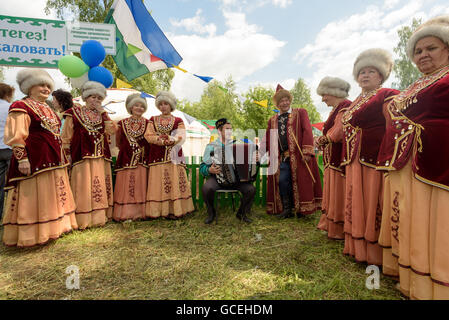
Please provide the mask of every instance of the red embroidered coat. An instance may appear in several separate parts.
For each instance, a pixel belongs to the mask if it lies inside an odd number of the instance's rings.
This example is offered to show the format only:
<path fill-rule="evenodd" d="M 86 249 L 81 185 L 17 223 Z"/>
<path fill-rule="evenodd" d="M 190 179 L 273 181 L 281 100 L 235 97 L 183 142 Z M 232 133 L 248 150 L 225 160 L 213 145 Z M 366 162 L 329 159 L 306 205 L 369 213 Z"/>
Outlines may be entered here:
<path fill-rule="evenodd" d="M 76 105 L 64 113 L 64 116 L 70 116 L 73 120 L 73 126 L 74 133 L 70 145 L 70 152 L 72 160 L 72 164 L 74 165 L 80 162 L 84 159 L 103 158 L 108 161 L 112 161 L 107 133 L 105 131 L 105 122 L 111 121 L 106 112 L 101 113 L 96 110 L 94 110 L 80 105 Z"/>
<path fill-rule="evenodd" d="M 323 154 L 324 169 L 330 168 L 334 170 L 342 172 L 343 168 L 341 167 L 341 163 L 343 159 L 343 142 L 330 142 L 324 147 Z M 323 129 L 323 135 L 326 135 L 329 130 L 334 126 L 337 115 L 342 112 L 350 106 L 352 102 L 346 99 L 342 102 L 333 110 L 328 119 L 325 123 Z"/>
<path fill-rule="evenodd" d="M 60 133 L 61 121 L 54 111 L 47 105 L 28 98 L 12 103 L 9 109 L 9 113 L 16 112 L 26 113 L 30 118 L 29 134 L 25 141 L 25 146 L 13 146 L 14 155 L 11 159 L 6 186 L 7 189 L 14 187 L 16 182 L 22 180 L 30 178 L 42 172 L 53 170 L 69 165 L 63 151 Z M 18 169 L 19 161 L 27 158 L 30 163 L 31 171 L 31 176 L 24 176 Z"/>
<path fill-rule="evenodd" d="M 293 109 L 288 118 L 287 127 L 287 132 L 288 148 L 290 156 L 290 162 L 293 192 L 293 199 L 295 211 L 302 214 L 311 214 L 321 209 L 322 193 L 321 183 L 318 166 L 315 157 L 313 137 L 311 124 L 306 109 L 298 108 L 300 109 Z M 280 214 L 283 210 L 282 201 L 280 196 L 279 181 L 281 157 L 279 149 L 278 128 L 278 114 L 269 119 L 266 135 L 260 149 L 262 155 L 266 152 L 270 152 L 270 166 L 268 174 L 267 197 L 267 214 Z M 304 155 L 311 155 L 312 159 L 308 161 L 308 165 L 315 180 L 315 184 L 302 158 L 296 142 L 301 148 Z M 273 154 L 274 149 L 278 151 Z M 274 171 L 270 175 L 270 170 Z"/>
<path fill-rule="evenodd" d="M 147 141 L 151 143 L 151 146 L 149 156 L 149 166 L 173 161 L 177 163 L 185 163 L 185 162 L 181 145 L 177 144 L 172 146 L 166 146 L 155 144 L 146 136 Z M 152 116 L 149 121 L 149 126 L 151 126 L 151 130 L 152 132 L 154 127 L 154 133 L 158 136 L 168 135 L 168 136 L 172 135 L 185 136 L 184 125 L 183 120 L 177 117 L 171 116 L 169 123 L 166 125 L 161 124 L 161 116 Z M 178 129 L 183 132 L 177 132 Z"/>
<path fill-rule="evenodd" d="M 413 171 L 417 179 L 425 183 L 448 190 L 449 188 L 449 67 L 445 67 L 430 75 L 423 76 L 402 93 L 394 98 L 392 102 L 386 106 L 387 127 L 385 136 L 382 143 L 378 159 L 378 169 L 391 170 L 401 170 L 411 158 Z"/>
<path fill-rule="evenodd" d="M 118 130 L 116 133 L 116 141 L 120 151 L 119 152 L 115 166 L 115 171 L 117 171 L 129 168 L 135 168 L 139 165 L 148 166 L 149 158 L 150 144 L 145 139 L 144 135 L 146 131 L 149 120 L 144 118 L 136 119 L 129 117 L 118 122 Z"/>
<path fill-rule="evenodd" d="M 360 96 L 352 103 L 343 117 L 343 124 L 345 141 L 343 145 L 343 151 L 344 157 L 342 165 L 348 165 L 358 157 L 361 164 L 375 169 L 380 146 L 385 132 L 385 119 L 383 115 L 382 110 L 384 103 L 388 103 L 399 91 L 394 89 L 382 88 L 375 91 L 368 93 L 366 97 Z"/>

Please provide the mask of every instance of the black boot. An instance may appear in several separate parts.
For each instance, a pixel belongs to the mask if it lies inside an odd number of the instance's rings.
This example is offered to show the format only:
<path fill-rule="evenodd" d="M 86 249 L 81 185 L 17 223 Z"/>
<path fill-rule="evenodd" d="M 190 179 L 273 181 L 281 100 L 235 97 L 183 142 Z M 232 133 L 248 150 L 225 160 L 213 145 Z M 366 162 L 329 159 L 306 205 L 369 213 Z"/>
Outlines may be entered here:
<path fill-rule="evenodd" d="M 291 202 L 290 197 L 286 196 L 287 197 L 282 197 L 283 211 L 278 217 L 280 219 L 285 219 L 293 217 L 292 210 Z"/>
<path fill-rule="evenodd" d="M 209 208 L 208 210 L 208 214 L 209 214 L 205 221 L 203 222 L 206 224 L 210 224 L 214 221 L 216 217 L 216 213 L 214 209 L 215 208 Z"/>
<path fill-rule="evenodd" d="M 253 221 L 245 214 L 247 213 L 242 213 L 242 211 L 243 210 L 239 209 L 236 215 L 237 218 L 242 221 L 246 223 L 250 223 Z"/>

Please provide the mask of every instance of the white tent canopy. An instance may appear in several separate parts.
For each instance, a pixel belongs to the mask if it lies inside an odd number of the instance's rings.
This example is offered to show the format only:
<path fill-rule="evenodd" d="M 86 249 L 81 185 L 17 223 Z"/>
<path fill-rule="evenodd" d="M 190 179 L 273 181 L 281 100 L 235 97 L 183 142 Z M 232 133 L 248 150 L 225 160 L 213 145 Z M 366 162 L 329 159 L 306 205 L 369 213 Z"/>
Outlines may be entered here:
<path fill-rule="evenodd" d="M 186 128 L 186 140 L 182 147 L 185 157 L 198 156 L 202 156 L 206 145 L 210 142 L 210 132 L 199 122 L 194 118 L 178 110 L 174 110 L 171 114 L 182 119 Z M 107 90 L 107 96 L 103 102 L 103 105 L 109 114 L 110 118 L 115 121 L 119 121 L 130 116 L 126 110 L 125 103 L 127 96 L 134 93 L 138 93 L 140 92 L 132 89 L 116 89 L 112 88 Z M 148 119 L 154 116 L 160 115 L 161 113 L 155 105 L 155 99 L 150 98 L 146 98 L 148 108 L 143 116 Z M 118 151 L 115 147 L 115 138 L 112 139 L 113 155 L 117 155 Z M 76 97 L 74 101 L 81 104 L 85 104 L 80 97 Z"/>

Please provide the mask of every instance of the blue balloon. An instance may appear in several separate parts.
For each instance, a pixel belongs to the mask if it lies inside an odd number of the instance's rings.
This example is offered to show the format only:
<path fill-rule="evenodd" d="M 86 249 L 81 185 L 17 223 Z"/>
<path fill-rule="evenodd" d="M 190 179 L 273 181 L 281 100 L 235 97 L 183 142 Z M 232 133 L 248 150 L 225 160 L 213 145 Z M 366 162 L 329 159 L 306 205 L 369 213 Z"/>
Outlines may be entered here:
<path fill-rule="evenodd" d="M 101 64 L 104 60 L 106 56 L 106 53 L 104 48 L 102 44 L 99 42 L 95 40 L 86 40 L 81 47 L 80 52 L 82 58 L 85 63 L 90 67 L 95 67 Z"/>
<path fill-rule="evenodd" d="M 89 70 L 88 75 L 90 81 L 96 81 L 103 84 L 106 88 L 109 88 L 113 83 L 113 77 L 111 73 L 108 69 L 105 68 L 100 66 L 96 66 L 98 67 L 94 67 Z"/>

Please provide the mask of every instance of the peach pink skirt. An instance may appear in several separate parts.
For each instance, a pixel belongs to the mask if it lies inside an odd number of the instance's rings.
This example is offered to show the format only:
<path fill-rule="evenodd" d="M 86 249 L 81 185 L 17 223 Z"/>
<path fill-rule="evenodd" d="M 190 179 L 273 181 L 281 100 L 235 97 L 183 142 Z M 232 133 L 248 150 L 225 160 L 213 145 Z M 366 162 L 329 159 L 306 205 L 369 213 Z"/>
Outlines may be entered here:
<path fill-rule="evenodd" d="M 114 221 L 119 221 L 132 220 L 145 219 L 145 209 L 148 175 L 148 169 L 140 165 L 136 168 L 132 169 L 125 169 L 117 172 L 114 193 L 114 209 L 112 217 Z"/>
<path fill-rule="evenodd" d="M 412 171 L 411 161 L 402 170 L 392 172 L 386 176 L 385 181 L 384 215 L 382 221 L 382 226 L 379 241 L 383 248 L 383 273 L 392 276 L 399 276 L 401 292 L 412 299 L 435 300 L 449 300 L 449 191 L 422 182 L 416 179 Z"/>

